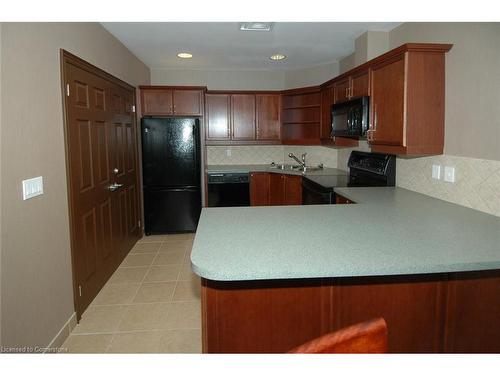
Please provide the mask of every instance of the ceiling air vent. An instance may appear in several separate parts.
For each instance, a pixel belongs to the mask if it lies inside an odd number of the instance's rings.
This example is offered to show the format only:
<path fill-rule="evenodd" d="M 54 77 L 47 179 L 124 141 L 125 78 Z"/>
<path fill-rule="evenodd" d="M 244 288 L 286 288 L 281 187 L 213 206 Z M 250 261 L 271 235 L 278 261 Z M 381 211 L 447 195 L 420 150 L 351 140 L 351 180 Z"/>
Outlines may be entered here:
<path fill-rule="evenodd" d="M 240 24 L 240 30 L 245 31 L 271 31 L 272 27 L 273 27 L 273 23 L 257 22 L 246 22 Z"/>

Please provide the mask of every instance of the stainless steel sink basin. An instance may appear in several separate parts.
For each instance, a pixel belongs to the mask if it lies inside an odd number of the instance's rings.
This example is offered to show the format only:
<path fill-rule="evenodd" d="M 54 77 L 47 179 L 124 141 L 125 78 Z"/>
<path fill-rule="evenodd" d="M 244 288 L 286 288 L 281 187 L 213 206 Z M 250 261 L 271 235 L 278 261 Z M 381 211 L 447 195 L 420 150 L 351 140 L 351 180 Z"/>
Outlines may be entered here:
<path fill-rule="evenodd" d="M 323 169 L 323 165 L 322 164 L 317 166 L 306 166 L 305 168 L 299 165 L 283 164 L 276 164 L 272 163 L 270 167 L 271 169 L 286 170 L 295 171 L 299 171 L 304 173 L 321 170 Z"/>
<path fill-rule="evenodd" d="M 274 169 L 285 170 L 300 170 L 302 167 L 298 165 L 282 164 L 272 164 L 270 168 Z"/>

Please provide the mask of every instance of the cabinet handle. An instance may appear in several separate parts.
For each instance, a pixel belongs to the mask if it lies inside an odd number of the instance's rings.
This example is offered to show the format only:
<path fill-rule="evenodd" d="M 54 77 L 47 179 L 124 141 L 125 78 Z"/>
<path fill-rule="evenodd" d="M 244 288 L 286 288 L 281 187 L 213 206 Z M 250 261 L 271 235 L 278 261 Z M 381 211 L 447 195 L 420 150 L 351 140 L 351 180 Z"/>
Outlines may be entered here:
<path fill-rule="evenodd" d="M 348 92 L 349 88 L 346 88 L 345 91 L 345 95 L 347 99 L 349 97 L 349 93 Z"/>
<path fill-rule="evenodd" d="M 373 131 L 375 132 L 377 128 L 378 117 L 377 114 L 377 104 L 374 104 L 374 126 Z"/>

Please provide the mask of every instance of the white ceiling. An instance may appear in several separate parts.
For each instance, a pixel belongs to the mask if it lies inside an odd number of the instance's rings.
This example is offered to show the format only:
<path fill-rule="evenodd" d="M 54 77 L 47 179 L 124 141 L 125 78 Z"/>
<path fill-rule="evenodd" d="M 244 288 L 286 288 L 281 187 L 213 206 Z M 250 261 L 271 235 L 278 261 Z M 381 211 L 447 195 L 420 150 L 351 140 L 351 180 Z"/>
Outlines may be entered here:
<path fill-rule="evenodd" d="M 339 22 L 317 23 L 289 22 L 275 23 L 271 32 L 245 32 L 239 30 L 239 23 L 233 22 L 191 23 L 187 22 L 179 23 L 172 22 L 164 23 L 101 23 L 104 27 L 116 37 L 141 60 L 152 69 L 164 68 L 172 69 L 223 70 L 292 70 L 332 63 L 354 52 L 354 40 L 366 31 L 389 31 L 400 23 L 347 23 Z M 286 54 L 287 59 L 276 62 L 270 60 L 269 56 L 276 53 Z M 193 58 L 188 60 L 177 58 L 177 53 L 184 51 L 193 53 Z"/>

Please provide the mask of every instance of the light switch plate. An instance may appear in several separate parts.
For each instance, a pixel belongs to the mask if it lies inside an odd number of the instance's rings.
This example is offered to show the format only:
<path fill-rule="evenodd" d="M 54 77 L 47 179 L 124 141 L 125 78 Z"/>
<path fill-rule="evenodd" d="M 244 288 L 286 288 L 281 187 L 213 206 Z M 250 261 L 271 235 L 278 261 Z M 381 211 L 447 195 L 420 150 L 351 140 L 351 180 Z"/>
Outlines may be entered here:
<path fill-rule="evenodd" d="M 438 181 L 441 177 L 441 166 L 439 165 L 432 165 L 432 178 L 434 179 L 438 179 Z"/>
<path fill-rule="evenodd" d="M 44 177 L 41 176 L 30 179 L 24 180 L 22 181 L 23 195 L 23 200 L 26 200 L 43 194 L 43 178 Z"/>
<path fill-rule="evenodd" d="M 454 183 L 455 181 L 455 168 L 446 166 L 444 170 L 444 180 L 447 182 Z"/>

